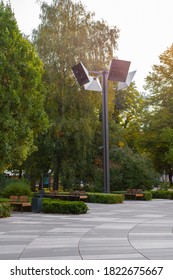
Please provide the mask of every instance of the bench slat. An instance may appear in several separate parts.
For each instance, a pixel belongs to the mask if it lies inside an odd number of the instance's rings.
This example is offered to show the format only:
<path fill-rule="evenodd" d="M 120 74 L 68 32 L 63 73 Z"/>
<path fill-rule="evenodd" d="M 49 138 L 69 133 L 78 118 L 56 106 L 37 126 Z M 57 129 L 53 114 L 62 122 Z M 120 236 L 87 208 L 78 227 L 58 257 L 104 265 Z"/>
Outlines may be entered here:
<path fill-rule="evenodd" d="M 27 207 L 32 205 L 31 204 L 28 200 L 28 196 L 19 196 L 21 197 L 15 196 L 10 196 L 10 205 L 14 205 L 14 206 L 16 205 L 21 206 L 21 211 L 23 214 L 23 207 Z"/>
<path fill-rule="evenodd" d="M 135 197 L 135 199 L 138 197 L 143 197 L 144 195 L 143 190 L 141 189 L 127 189 L 126 194 L 125 192 L 125 197 L 131 197 L 129 196 L 134 197 Z"/>

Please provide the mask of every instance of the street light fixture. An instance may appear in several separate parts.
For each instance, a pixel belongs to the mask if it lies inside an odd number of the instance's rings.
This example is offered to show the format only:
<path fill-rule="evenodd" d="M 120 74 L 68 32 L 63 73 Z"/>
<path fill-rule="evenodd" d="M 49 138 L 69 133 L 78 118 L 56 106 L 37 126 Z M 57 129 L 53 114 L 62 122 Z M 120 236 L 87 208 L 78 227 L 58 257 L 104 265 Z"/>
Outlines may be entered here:
<path fill-rule="evenodd" d="M 102 92 L 102 112 L 103 134 L 103 159 L 104 181 L 104 193 L 110 193 L 110 186 L 109 163 L 109 139 L 108 116 L 108 80 L 118 82 L 118 90 L 123 89 L 129 86 L 134 76 L 136 71 L 132 72 L 128 74 L 128 72 L 130 65 L 129 61 L 120 60 L 116 59 L 112 59 L 111 64 L 109 71 L 108 70 L 98 71 L 88 71 L 81 62 L 76 65 L 72 67 L 73 72 L 80 86 L 84 86 L 85 90 L 98 91 Z M 102 88 L 98 78 L 101 76 L 102 78 Z M 91 73 L 97 75 L 97 77 L 93 77 L 88 74 Z"/>
<path fill-rule="evenodd" d="M 89 79 L 90 80 L 89 83 L 85 84 L 84 85 L 85 90 L 95 91 L 100 92 L 102 92 L 102 88 L 98 77 L 94 77 L 90 76 Z"/>
<path fill-rule="evenodd" d="M 118 85 L 118 90 L 121 90 L 127 88 L 129 86 L 130 86 L 131 83 L 136 72 L 137 71 L 135 71 L 128 73 L 128 74 L 125 82 L 119 82 Z"/>
<path fill-rule="evenodd" d="M 77 80 L 80 86 L 82 86 L 86 84 L 87 82 L 88 84 L 90 80 L 89 79 L 89 74 L 87 70 L 81 62 L 76 65 L 72 67 L 72 69 Z"/>
<path fill-rule="evenodd" d="M 127 77 L 129 68 L 130 66 L 130 62 L 128 61 L 120 60 L 116 59 L 112 59 L 110 68 L 108 76 L 108 80 L 110 80 L 116 82 L 125 82 Z"/>

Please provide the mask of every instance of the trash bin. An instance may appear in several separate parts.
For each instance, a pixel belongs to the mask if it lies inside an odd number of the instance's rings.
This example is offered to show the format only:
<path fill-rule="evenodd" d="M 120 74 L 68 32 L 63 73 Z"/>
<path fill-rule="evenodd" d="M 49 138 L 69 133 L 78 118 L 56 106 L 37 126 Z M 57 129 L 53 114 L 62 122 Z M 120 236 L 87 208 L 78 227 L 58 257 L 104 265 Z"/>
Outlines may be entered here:
<path fill-rule="evenodd" d="M 41 212 L 42 200 L 42 198 L 40 197 L 33 197 L 32 199 L 32 203 L 31 208 L 32 206 L 32 212 L 38 213 Z"/>

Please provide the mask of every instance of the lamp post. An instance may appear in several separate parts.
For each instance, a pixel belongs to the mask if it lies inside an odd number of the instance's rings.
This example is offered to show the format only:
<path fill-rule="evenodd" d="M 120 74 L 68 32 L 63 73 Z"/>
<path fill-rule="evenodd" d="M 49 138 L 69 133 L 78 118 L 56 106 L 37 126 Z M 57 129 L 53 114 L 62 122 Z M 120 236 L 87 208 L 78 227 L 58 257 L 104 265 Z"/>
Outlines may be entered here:
<path fill-rule="evenodd" d="M 103 160 L 104 182 L 104 189 L 103 187 L 105 193 L 110 193 L 110 183 L 109 160 L 109 138 L 108 115 L 108 80 L 118 82 L 118 90 L 124 89 L 129 86 L 134 76 L 136 71 L 129 73 L 128 72 L 130 65 L 129 61 L 120 60 L 116 59 L 112 59 L 111 64 L 109 71 L 108 70 L 98 71 L 88 71 L 81 62 L 76 65 L 72 67 L 73 72 L 80 86 L 84 86 L 85 90 L 98 91 L 102 92 L 102 114 L 103 136 Z M 98 77 L 102 76 L 102 88 L 101 86 Z M 91 73 L 97 75 L 97 77 L 93 77 L 88 74 Z"/>
<path fill-rule="evenodd" d="M 107 70 L 103 70 L 102 73 L 102 116 L 103 134 L 103 163 L 104 181 L 104 192 L 106 193 L 110 193 L 110 183 L 109 164 L 109 136 L 108 117 L 108 81 L 107 83 L 108 77 L 108 72 Z"/>

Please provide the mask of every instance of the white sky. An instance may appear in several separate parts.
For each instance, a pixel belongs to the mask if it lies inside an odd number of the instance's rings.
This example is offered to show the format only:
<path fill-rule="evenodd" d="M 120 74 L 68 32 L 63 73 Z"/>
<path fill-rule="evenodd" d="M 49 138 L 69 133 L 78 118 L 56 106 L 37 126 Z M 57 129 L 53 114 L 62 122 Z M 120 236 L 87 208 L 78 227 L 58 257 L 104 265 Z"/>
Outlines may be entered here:
<path fill-rule="evenodd" d="M 159 63 L 159 55 L 165 51 L 169 47 L 173 44 L 173 0 L 80 0 L 86 7 L 88 11 L 94 11 L 97 18 L 106 20 L 110 26 L 115 25 L 120 29 L 120 37 L 118 41 L 118 50 L 115 54 L 120 59 L 132 61 L 130 70 L 137 70 L 134 80 L 139 91 L 143 91 L 144 79 L 151 70 L 152 65 Z M 32 30 L 38 26 L 39 22 L 39 4 L 34 0 L 11 0 L 11 4 L 17 20 L 20 30 L 25 34 L 30 35 Z M 47 3 L 51 3 L 53 0 L 46 0 Z"/>

